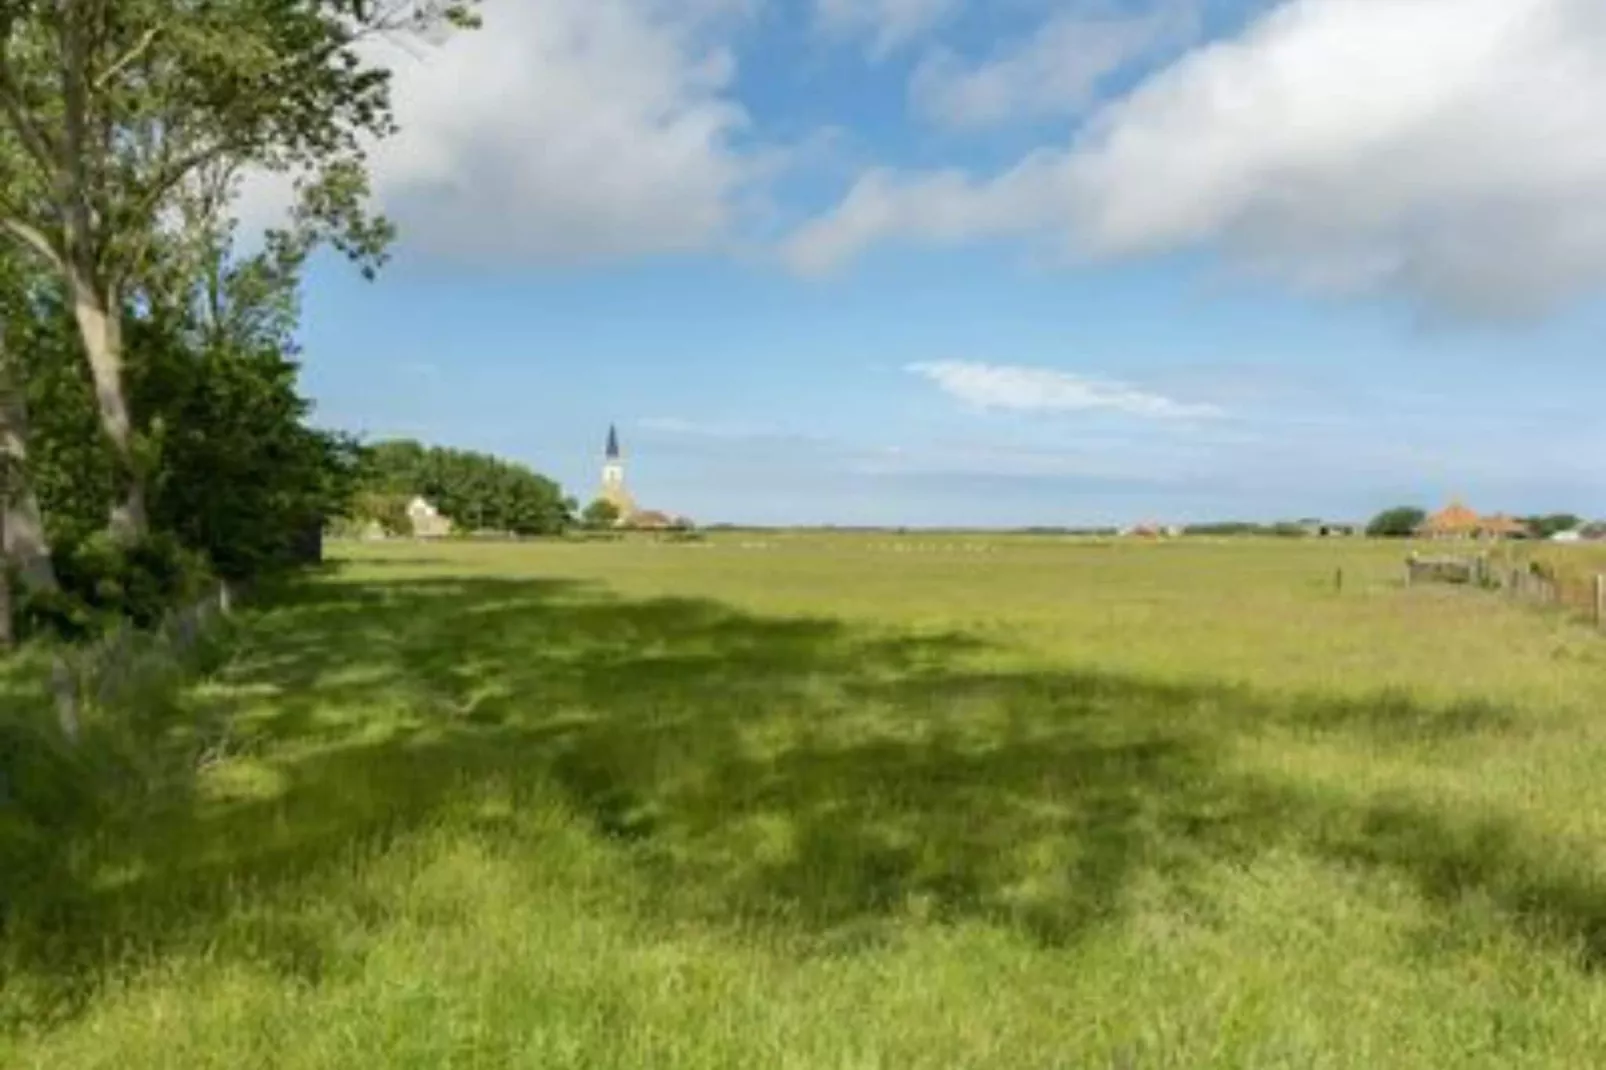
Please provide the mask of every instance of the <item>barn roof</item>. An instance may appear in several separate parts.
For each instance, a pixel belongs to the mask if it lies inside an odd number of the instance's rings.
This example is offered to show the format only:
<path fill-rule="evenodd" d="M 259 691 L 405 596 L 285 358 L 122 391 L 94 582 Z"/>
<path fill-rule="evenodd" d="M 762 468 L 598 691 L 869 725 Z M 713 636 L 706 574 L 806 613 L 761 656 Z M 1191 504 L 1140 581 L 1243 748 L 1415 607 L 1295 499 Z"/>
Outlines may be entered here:
<path fill-rule="evenodd" d="M 1426 518 L 1419 528 L 1422 532 L 1432 534 L 1469 533 L 1479 530 L 1482 524 L 1481 517 L 1460 501 L 1454 501 L 1444 509 Z"/>

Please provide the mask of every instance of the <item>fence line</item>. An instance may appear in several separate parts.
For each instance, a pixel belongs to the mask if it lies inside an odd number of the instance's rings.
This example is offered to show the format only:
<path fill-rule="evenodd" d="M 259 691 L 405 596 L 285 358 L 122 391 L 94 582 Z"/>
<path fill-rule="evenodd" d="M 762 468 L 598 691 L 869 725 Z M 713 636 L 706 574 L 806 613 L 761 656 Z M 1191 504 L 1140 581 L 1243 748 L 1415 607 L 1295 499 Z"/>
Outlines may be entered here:
<path fill-rule="evenodd" d="M 68 740 L 75 743 L 81 735 L 83 710 L 90 705 L 105 707 L 115 702 L 154 665 L 167 664 L 190 653 L 218 620 L 231 615 L 236 595 L 227 583 L 222 583 L 195 603 L 167 612 L 153 633 L 141 633 L 124 621 L 105 636 L 81 648 L 59 652 L 52 662 L 50 688 L 61 730 Z"/>
<path fill-rule="evenodd" d="M 1597 628 L 1606 629 L 1606 574 L 1570 575 L 1559 572 L 1538 561 L 1495 560 L 1486 553 L 1473 556 L 1425 556 L 1413 553 L 1406 560 L 1405 579 L 1407 587 L 1425 583 L 1451 583 L 1497 591 L 1511 600 L 1568 609 L 1592 621 Z"/>

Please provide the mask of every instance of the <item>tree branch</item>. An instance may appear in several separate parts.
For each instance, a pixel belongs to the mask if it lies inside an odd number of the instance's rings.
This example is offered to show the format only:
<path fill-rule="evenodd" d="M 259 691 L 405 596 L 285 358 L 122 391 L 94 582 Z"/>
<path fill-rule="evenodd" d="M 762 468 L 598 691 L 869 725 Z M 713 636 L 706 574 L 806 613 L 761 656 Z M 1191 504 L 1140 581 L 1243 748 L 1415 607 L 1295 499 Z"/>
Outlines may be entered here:
<path fill-rule="evenodd" d="M 81 269 L 98 260 L 100 253 L 90 203 L 90 187 L 88 175 L 89 153 L 86 138 L 89 117 L 87 41 L 90 17 L 88 0 L 62 0 L 59 34 L 62 55 L 60 73 L 65 138 L 62 145 L 60 164 L 64 180 L 61 188 L 69 256 Z"/>
<path fill-rule="evenodd" d="M 159 35 L 159 28 L 150 28 L 126 54 L 108 67 L 96 80 L 94 86 L 97 91 L 105 89 L 112 79 L 136 62 L 150 47 Z"/>
<path fill-rule="evenodd" d="M 14 76 L 9 55 L 0 41 L 0 107 L 28 153 L 47 175 L 54 176 L 58 174 L 58 161 L 48 137 L 25 111 L 21 93 Z"/>
<path fill-rule="evenodd" d="M 9 209 L 0 207 L 4 214 L 0 216 L 0 230 L 7 232 L 45 260 L 54 271 L 65 271 L 65 262 L 60 251 L 52 244 L 43 232 L 18 218 Z"/>

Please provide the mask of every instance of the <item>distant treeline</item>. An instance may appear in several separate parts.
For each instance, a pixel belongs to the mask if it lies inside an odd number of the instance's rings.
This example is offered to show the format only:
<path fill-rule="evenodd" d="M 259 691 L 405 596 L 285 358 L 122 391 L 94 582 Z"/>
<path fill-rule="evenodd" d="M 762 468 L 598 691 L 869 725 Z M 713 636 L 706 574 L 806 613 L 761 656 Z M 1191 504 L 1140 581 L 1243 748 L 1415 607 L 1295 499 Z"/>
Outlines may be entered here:
<path fill-rule="evenodd" d="M 376 523 L 389 534 L 410 534 L 411 526 L 405 507 L 414 496 L 425 498 L 459 530 L 504 532 L 520 535 L 560 534 L 574 523 L 576 503 L 563 495 L 559 484 L 523 465 L 478 452 L 426 445 L 413 440 L 388 440 L 369 445 L 363 450 L 358 487 L 347 520 L 362 528 Z"/>
<path fill-rule="evenodd" d="M 710 532 L 763 534 L 854 534 L 956 536 L 1055 536 L 1106 537 L 1118 534 L 1118 529 L 1113 527 L 1034 527 L 1012 528 L 883 526 L 865 525 L 774 525 L 716 523 L 705 526 L 704 530 Z"/>
<path fill-rule="evenodd" d="M 1320 535 L 1364 534 L 1373 537 L 1408 537 L 1415 533 L 1428 514 L 1418 507 L 1401 506 L 1386 510 L 1364 525 L 1334 523 L 1311 520 L 1265 522 L 1241 520 L 1195 522 L 1166 530 L 1186 536 L 1299 538 Z M 726 523 L 708 525 L 705 530 L 712 532 L 767 534 L 854 534 L 1009 537 L 1014 536 L 1108 537 L 1120 535 L 1123 530 L 1112 527 L 1038 526 L 1011 528 L 878 526 L 870 525 L 747 525 Z M 1547 538 L 1559 532 L 1577 530 L 1592 535 L 1599 534 L 1606 526 L 1587 523 L 1574 514 L 1558 513 L 1519 518 L 1532 538 Z"/>
<path fill-rule="evenodd" d="M 1201 523 L 1184 526 L 1182 530 L 1185 535 L 1208 536 L 1249 536 L 1302 537 L 1311 533 L 1307 525 L 1291 522 L 1262 523 L 1243 521 L 1227 521 Z"/>

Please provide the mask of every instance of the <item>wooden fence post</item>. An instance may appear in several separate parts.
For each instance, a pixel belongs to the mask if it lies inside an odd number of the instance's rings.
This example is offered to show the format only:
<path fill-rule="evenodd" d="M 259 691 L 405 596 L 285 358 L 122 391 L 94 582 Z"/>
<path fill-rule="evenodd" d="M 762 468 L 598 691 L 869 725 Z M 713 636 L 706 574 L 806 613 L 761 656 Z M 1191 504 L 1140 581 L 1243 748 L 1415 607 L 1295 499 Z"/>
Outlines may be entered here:
<path fill-rule="evenodd" d="M 1606 574 L 1596 574 L 1594 578 L 1594 617 L 1596 628 L 1606 627 Z"/>
<path fill-rule="evenodd" d="M 80 723 L 78 715 L 78 700 L 77 687 L 71 670 L 63 657 L 58 657 L 53 661 L 51 687 L 57 710 L 58 722 L 64 735 L 70 743 L 76 743 L 80 735 Z"/>

